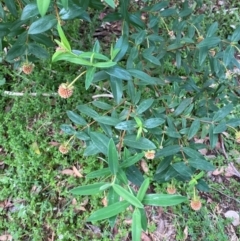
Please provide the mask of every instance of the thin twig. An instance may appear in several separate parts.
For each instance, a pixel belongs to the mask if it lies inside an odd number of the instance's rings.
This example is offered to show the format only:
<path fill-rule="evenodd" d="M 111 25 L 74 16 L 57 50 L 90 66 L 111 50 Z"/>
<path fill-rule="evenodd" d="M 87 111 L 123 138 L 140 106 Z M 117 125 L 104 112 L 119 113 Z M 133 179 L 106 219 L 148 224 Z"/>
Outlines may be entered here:
<path fill-rule="evenodd" d="M 56 93 L 40 93 L 42 94 L 34 93 L 28 93 L 18 92 L 4 91 L 3 93 L 4 95 L 15 96 L 23 96 L 25 95 L 36 96 L 40 95 L 48 97 L 52 96 L 56 96 L 58 94 Z"/>
<path fill-rule="evenodd" d="M 94 99 L 101 97 L 104 97 L 113 98 L 113 95 L 111 94 L 100 94 L 92 96 L 93 100 Z"/>

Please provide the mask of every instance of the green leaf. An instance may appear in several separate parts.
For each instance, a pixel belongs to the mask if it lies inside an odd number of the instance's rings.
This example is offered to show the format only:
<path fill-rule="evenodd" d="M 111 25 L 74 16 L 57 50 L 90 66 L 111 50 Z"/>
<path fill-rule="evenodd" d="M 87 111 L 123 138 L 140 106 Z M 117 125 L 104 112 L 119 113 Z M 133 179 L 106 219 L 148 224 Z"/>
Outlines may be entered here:
<path fill-rule="evenodd" d="M 101 191 L 100 188 L 106 184 L 108 183 L 101 182 L 99 183 L 97 183 L 83 186 L 77 187 L 69 191 L 71 193 L 75 195 L 92 195 L 97 193 Z"/>
<path fill-rule="evenodd" d="M 57 24 L 57 21 L 55 16 L 53 15 L 47 15 L 37 20 L 30 25 L 28 32 L 28 34 L 38 34 L 46 31 L 50 29 Z"/>
<path fill-rule="evenodd" d="M 70 135 L 74 135 L 76 131 L 75 130 L 71 125 L 64 124 L 63 123 L 60 127 L 62 131 L 66 134 Z"/>
<path fill-rule="evenodd" d="M 88 67 L 87 69 L 85 83 L 85 89 L 87 90 L 90 86 L 94 78 L 95 70 L 96 72 L 96 67 Z"/>
<path fill-rule="evenodd" d="M 97 112 L 90 108 L 86 105 L 78 105 L 77 108 L 80 112 L 90 117 L 95 118 L 99 117 L 99 114 Z"/>
<path fill-rule="evenodd" d="M 240 39 L 240 26 L 238 26 L 233 33 L 230 39 L 232 42 L 238 42 Z"/>
<path fill-rule="evenodd" d="M 118 78 L 118 79 L 131 80 L 131 76 L 128 71 L 118 66 L 115 66 L 111 68 L 106 70 L 106 74 L 107 73 L 111 76 Z"/>
<path fill-rule="evenodd" d="M 180 115 L 192 102 L 193 99 L 191 98 L 187 98 L 182 101 L 174 112 L 173 114 L 176 116 Z"/>
<path fill-rule="evenodd" d="M 161 194 L 148 194 L 144 197 L 143 202 L 143 204 L 147 205 L 156 206 L 163 206 L 161 207 L 173 206 L 188 200 L 187 197 L 186 197 L 179 195 Z"/>
<path fill-rule="evenodd" d="M 67 115 L 71 121 L 72 121 L 76 124 L 81 125 L 87 125 L 87 122 L 79 115 L 72 111 L 67 111 Z"/>
<path fill-rule="evenodd" d="M 53 41 L 52 41 L 50 37 L 49 37 L 44 34 L 37 34 L 35 35 L 29 35 L 30 38 L 38 43 L 42 44 L 48 47 L 54 47 L 55 45 Z"/>
<path fill-rule="evenodd" d="M 151 99 L 147 99 L 141 102 L 137 108 L 136 111 L 137 114 L 140 114 L 144 112 L 149 109 L 152 105 L 154 101 L 154 99 L 150 98 Z"/>
<path fill-rule="evenodd" d="M 17 43 L 12 46 L 12 47 L 8 52 L 6 56 L 6 60 L 9 61 L 21 56 L 25 54 L 25 52 L 27 49 L 27 45 L 23 44 L 17 44 Z"/>
<path fill-rule="evenodd" d="M 109 206 L 115 203 L 119 202 L 119 195 L 114 191 L 112 187 L 111 187 L 108 192 L 107 199 L 108 206 Z M 118 216 L 112 216 L 114 217 L 110 217 L 109 220 L 110 227 L 113 228 L 115 224 L 116 218 Z"/>
<path fill-rule="evenodd" d="M 139 208 L 143 208 L 143 206 L 141 202 L 132 194 L 125 189 L 119 185 L 117 184 L 113 184 L 113 188 L 116 193 L 121 197 L 134 206 Z"/>
<path fill-rule="evenodd" d="M 144 178 L 142 174 L 136 166 L 133 165 L 131 166 L 126 169 L 126 173 L 128 180 L 137 186 L 141 186 L 141 185 L 144 180 Z"/>
<path fill-rule="evenodd" d="M 94 118 L 97 122 L 108 125 L 113 126 L 117 125 L 120 121 L 119 119 L 113 117 L 107 116 L 101 116 Z"/>
<path fill-rule="evenodd" d="M 216 145 L 218 140 L 218 134 L 214 134 L 214 126 L 212 123 L 209 128 L 209 137 L 210 145 L 211 149 L 215 148 Z"/>
<path fill-rule="evenodd" d="M 171 127 L 169 127 L 166 132 L 166 133 L 169 137 L 176 138 L 181 138 L 181 135 L 174 129 L 176 128 L 172 129 Z"/>
<path fill-rule="evenodd" d="M 66 9 L 67 11 L 68 7 L 68 0 L 61 0 L 61 2 L 65 10 Z"/>
<path fill-rule="evenodd" d="M 148 178 L 146 178 L 140 187 L 140 188 L 137 194 L 137 199 L 138 197 L 139 201 L 142 201 L 146 193 L 148 188 L 149 188 L 150 183 L 150 179 Z"/>
<path fill-rule="evenodd" d="M 99 68 L 109 68 L 114 66 L 118 63 L 110 61 L 109 61 L 107 62 L 103 62 L 93 63 L 93 66 Z"/>
<path fill-rule="evenodd" d="M 192 139 L 196 134 L 199 130 L 200 128 L 200 121 L 197 119 L 195 119 L 192 123 L 189 129 L 187 139 L 188 137 L 188 140 Z"/>
<path fill-rule="evenodd" d="M 191 179 L 192 174 L 193 176 L 193 171 L 183 162 L 179 162 L 175 163 L 171 166 L 181 175 L 179 176 L 183 176 L 187 178 Z"/>
<path fill-rule="evenodd" d="M 124 57 L 128 49 L 129 45 L 128 41 L 128 37 L 126 35 L 122 35 L 117 41 L 115 47 L 114 45 L 114 50 L 116 49 L 120 49 L 120 50 L 116 56 L 113 60 L 113 61 L 118 62 Z M 121 23 L 125 25 L 127 23 L 124 21 Z"/>
<path fill-rule="evenodd" d="M 135 241 L 141 241 L 141 234 L 142 230 L 141 223 L 141 214 L 138 208 L 135 208 L 134 213 L 133 211 L 132 222 L 132 240 Z"/>
<path fill-rule="evenodd" d="M 16 17 L 17 17 L 18 13 L 17 12 L 16 3 L 15 5 L 15 0 L 6 0 L 4 1 L 7 8 L 10 12 L 10 13 Z"/>
<path fill-rule="evenodd" d="M 181 150 L 181 147 L 178 145 L 172 145 L 165 147 L 162 149 L 158 151 L 157 150 L 156 157 L 163 156 L 168 156 L 173 155 L 177 153 Z"/>
<path fill-rule="evenodd" d="M 37 2 L 38 9 L 41 16 L 43 17 L 46 13 L 49 7 L 51 0 L 36 0 Z"/>
<path fill-rule="evenodd" d="M 108 148 L 109 138 L 103 134 L 98 132 L 91 132 L 90 135 L 92 141 L 99 150 L 101 152 L 106 155 L 108 154 Z"/>
<path fill-rule="evenodd" d="M 116 129 L 123 130 L 128 130 L 128 131 L 136 129 L 136 122 L 132 120 L 127 120 L 129 121 L 125 121 L 118 123 L 115 127 Z"/>
<path fill-rule="evenodd" d="M 218 134 L 224 132 L 227 128 L 225 121 L 224 123 L 221 123 L 215 127 L 214 126 L 213 133 L 214 134 Z"/>
<path fill-rule="evenodd" d="M 108 146 L 108 162 L 109 168 L 112 174 L 115 175 L 116 175 L 117 172 L 119 167 L 118 158 L 118 154 L 115 143 L 114 143 L 113 139 L 110 139 Z"/>
<path fill-rule="evenodd" d="M 135 37 L 135 45 L 140 45 L 145 39 L 146 41 L 146 30 L 142 30 L 138 32 Z"/>
<path fill-rule="evenodd" d="M 150 10 L 150 12 L 157 12 L 163 9 L 164 9 L 169 5 L 169 1 L 162 1 L 158 3 L 153 5 Z"/>
<path fill-rule="evenodd" d="M 151 119 L 146 119 L 148 120 L 144 121 L 144 127 L 150 129 L 151 129 L 163 124 L 165 121 L 164 119 L 160 118 L 149 118 Z"/>
<path fill-rule="evenodd" d="M 90 140 L 90 138 L 85 132 L 81 131 L 77 131 L 75 134 L 76 137 L 81 140 L 85 141 Z"/>
<path fill-rule="evenodd" d="M 102 168 L 102 169 L 95 171 L 92 172 L 86 175 L 86 177 L 90 179 L 103 177 L 111 175 L 111 172 L 109 168 Z"/>
<path fill-rule="evenodd" d="M 215 122 L 217 122 L 221 120 L 225 117 L 232 111 L 234 106 L 232 105 L 234 104 L 229 104 L 225 106 L 219 110 L 215 113 L 212 120 Z"/>
<path fill-rule="evenodd" d="M 145 209 L 143 208 L 144 209 L 139 209 L 139 210 L 141 214 L 141 226 L 144 231 L 148 230 L 147 229 L 148 223 L 148 219 L 147 218 Z"/>
<path fill-rule="evenodd" d="M 189 147 L 183 147 L 182 149 L 185 154 L 192 158 L 201 158 L 202 156 L 199 152 Z"/>
<path fill-rule="evenodd" d="M 215 167 L 209 162 L 205 160 L 200 158 L 195 158 L 197 159 L 193 158 L 195 159 L 189 159 L 188 161 L 189 165 L 195 168 L 200 170 L 211 171 L 215 170 Z"/>
<path fill-rule="evenodd" d="M 214 22 L 208 29 L 206 36 L 207 37 L 212 37 L 214 35 L 218 28 L 218 22 Z"/>
<path fill-rule="evenodd" d="M 122 98 L 123 92 L 123 83 L 122 79 L 117 78 L 113 76 L 110 76 L 110 84 L 112 93 L 117 104 L 119 104 Z"/>
<path fill-rule="evenodd" d="M 124 144 L 127 146 L 138 149 L 145 150 L 149 150 L 156 149 L 156 147 L 154 143 L 148 139 L 144 137 L 140 137 L 139 139 L 136 139 L 136 135 L 128 135 L 126 136 L 125 136 L 124 140 Z"/>
<path fill-rule="evenodd" d="M 61 42 L 65 48 L 69 51 L 71 51 L 71 47 L 65 35 L 59 22 L 58 21 L 57 27 L 58 33 L 60 37 L 61 41 Z"/>
<path fill-rule="evenodd" d="M 205 60 L 208 54 L 208 48 L 206 47 L 203 47 L 199 48 L 199 65 L 201 66 Z"/>
<path fill-rule="evenodd" d="M 115 216 L 120 213 L 127 209 L 130 204 L 126 201 L 120 201 L 98 210 L 91 215 L 91 216 L 86 220 L 90 222 L 97 221 L 109 218 Z"/>
<path fill-rule="evenodd" d="M 197 46 L 199 48 L 205 47 L 209 48 L 213 48 L 214 47 L 221 42 L 221 39 L 218 37 L 208 37 L 206 38 L 200 42 Z"/>
<path fill-rule="evenodd" d="M 129 167 L 133 165 L 139 161 L 144 155 L 143 151 L 142 153 L 139 153 L 133 156 L 129 157 L 126 159 L 120 164 L 121 168 L 124 168 Z"/>
<path fill-rule="evenodd" d="M 126 185 L 128 185 L 128 178 L 127 178 L 125 170 L 124 170 L 120 168 L 118 171 L 117 175 L 117 179 L 119 182 L 120 183 Z"/>
<path fill-rule="evenodd" d="M 115 4 L 114 0 L 104 0 L 108 5 L 114 9 L 115 9 Z"/>
<path fill-rule="evenodd" d="M 113 107 L 109 104 L 101 101 L 96 100 L 92 102 L 93 105 L 100 109 L 105 110 L 109 110 Z"/>
<path fill-rule="evenodd" d="M 153 85 L 157 84 L 155 78 L 154 78 L 150 76 L 144 72 L 136 69 L 128 69 L 128 72 L 135 78 L 140 79 L 143 83 L 147 84 L 151 84 Z"/>
<path fill-rule="evenodd" d="M 35 43 L 29 43 L 28 46 L 28 53 L 33 55 L 40 59 L 45 59 L 49 58 L 49 53 L 44 49 L 46 48 L 44 48 L 39 45 Z"/>
<path fill-rule="evenodd" d="M 36 4 L 34 3 L 29 3 L 31 4 L 27 4 L 22 11 L 21 18 L 21 20 L 25 20 L 33 17 L 37 15 L 38 15 L 39 11 L 38 13 L 38 8 Z"/>

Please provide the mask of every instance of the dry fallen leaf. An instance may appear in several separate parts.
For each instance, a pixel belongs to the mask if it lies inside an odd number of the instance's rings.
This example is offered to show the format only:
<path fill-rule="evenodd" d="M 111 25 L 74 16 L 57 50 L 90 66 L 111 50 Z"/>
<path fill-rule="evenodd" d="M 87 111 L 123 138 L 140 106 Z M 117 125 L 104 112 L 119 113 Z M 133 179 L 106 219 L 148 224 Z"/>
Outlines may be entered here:
<path fill-rule="evenodd" d="M 144 173 L 148 173 L 149 172 L 149 168 L 147 162 L 145 160 L 141 160 L 141 167 Z"/>
<path fill-rule="evenodd" d="M 188 226 L 186 226 L 183 232 L 184 234 L 184 241 L 188 238 Z"/>
<path fill-rule="evenodd" d="M 151 241 L 151 238 L 144 232 L 142 232 L 141 236 L 141 240 L 144 241 Z"/>
<path fill-rule="evenodd" d="M 61 174 L 74 176 L 75 175 L 73 170 L 71 169 L 65 169 L 61 171 Z"/>
<path fill-rule="evenodd" d="M 230 218 L 233 219 L 232 223 L 235 227 L 236 226 L 240 225 L 240 219 L 239 215 L 236 211 L 231 210 L 227 211 L 224 215 L 226 218 Z"/>
<path fill-rule="evenodd" d="M 78 170 L 75 166 L 71 167 L 73 168 L 73 173 L 74 171 L 75 176 L 81 178 L 79 177 L 83 177 L 83 176 Z"/>

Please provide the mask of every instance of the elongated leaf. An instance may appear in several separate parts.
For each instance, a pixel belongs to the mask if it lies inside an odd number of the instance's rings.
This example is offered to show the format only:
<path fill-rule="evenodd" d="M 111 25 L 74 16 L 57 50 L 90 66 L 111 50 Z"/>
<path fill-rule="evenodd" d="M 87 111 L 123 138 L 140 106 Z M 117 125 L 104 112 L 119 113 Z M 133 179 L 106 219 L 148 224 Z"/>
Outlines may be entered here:
<path fill-rule="evenodd" d="M 110 61 L 106 62 L 103 62 L 93 63 L 93 66 L 97 68 L 103 68 L 101 69 L 105 68 L 109 68 L 114 66 L 118 63 L 115 62 Z"/>
<path fill-rule="evenodd" d="M 114 46 L 114 50 L 121 50 L 117 52 L 119 53 L 114 57 L 113 61 L 118 62 L 124 57 L 127 51 L 129 46 L 128 39 L 127 35 L 125 34 L 121 36 L 117 41 L 116 45 Z M 123 21 L 123 25 L 127 25 L 127 22 Z M 119 78 L 121 78 L 120 76 Z"/>
<path fill-rule="evenodd" d="M 142 80 L 142 82 L 143 82 L 147 84 L 156 84 L 156 82 L 155 78 L 154 78 L 150 76 L 144 72 L 136 69 L 128 69 L 128 72 L 135 78 Z"/>
<path fill-rule="evenodd" d="M 113 107 L 109 104 L 101 101 L 96 100 L 92 102 L 93 105 L 100 109 L 105 110 L 109 110 Z"/>
<path fill-rule="evenodd" d="M 64 33 L 60 24 L 59 22 L 57 25 L 57 27 L 58 33 L 60 37 L 61 41 L 61 42 L 68 51 L 71 51 L 71 47 Z"/>
<path fill-rule="evenodd" d="M 193 174 L 193 171 L 183 162 L 176 162 L 178 163 L 174 163 L 172 166 L 180 175 L 190 179 Z"/>
<path fill-rule="evenodd" d="M 146 178 L 142 184 L 137 194 L 137 199 L 138 197 L 139 201 L 142 201 L 145 195 L 148 188 L 149 188 L 150 180 L 149 178 Z"/>
<path fill-rule="evenodd" d="M 65 10 L 66 9 L 67 11 L 68 7 L 68 0 L 61 0 L 61 2 Z"/>
<path fill-rule="evenodd" d="M 149 150 L 156 149 L 156 147 L 154 143 L 148 139 L 143 137 L 138 138 L 134 135 L 129 135 L 125 136 L 124 140 L 124 144 L 130 147 L 143 150 Z"/>
<path fill-rule="evenodd" d="M 17 10 L 15 2 L 15 0 L 6 0 L 4 1 L 6 6 L 7 6 L 7 8 L 10 12 L 10 13 L 16 17 L 17 17 Z"/>
<path fill-rule="evenodd" d="M 109 168 L 112 174 L 115 175 L 116 175 L 117 172 L 119 167 L 118 158 L 118 154 L 115 143 L 114 143 L 113 139 L 110 139 L 108 146 L 108 162 Z"/>
<path fill-rule="evenodd" d="M 149 118 L 151 119 L 147 119 L 144 123 L 144 127 L 148 128 L 149 129 L 154 128 L 164 123 L 165 121 L 164 119 L 160 118 Z"/>
<path fill-rule="evenodd" d="M 123 92 L 123 83 L 122 79 L 117 78 L 113 76 L 110 76 L 110 83 L 112 94 L 113 92 L 114 100 L 115 100 L 117 104 L 119 104 L 122 98 Z"/>
<path fill-rule="evenodd" d="M 181 150 L 181 147 L 178 145 L 172 145 L 168 146 L 158 151 L 157 150 L 156 157 L 165 156 L 169 156 L 173 155 L 177 153 Z"/>
<path fill-rule="evenodd" d="M 139 209 L 139 210 L 141 214 L 141 226 L 144 231 L 146 231 L 147 230 L 148 220 L 147 218 L 145 209 L 143 208 L 144 209 Z"/>
<path fill-rule="evenodd" d="M 229 104 L 225 106 L 224 107 L 217 111 L 213 117 L 213 121 L 216 122 L 220 121 L 221 120 L 225 117 L 232 111 L 234 106 L 232 105 L 234 104 Z"/>
<path fill-rule="evenodd" d="M 66 134 L 71 135 L 75 134 L 76 130 L 70 125 L 66 124 L 62 124 L 60 127 L 62 131 Z"/>
<path fill-rule="evenodd" d="M 136 110 L 137 114 L 140 114 L 144 112 L 149 109 L 152 105 L 154 101 L 154 99 L 150 98 L 151 99 L 147 99 L 141 102 L 137 108 Z"/>
<path fill-rule="evenodd" d="M 232 42 L 236 42 L 240 40 L 240 26 L 238 26 L 233 33 L 233 34 L 230 39 Z"/>
<path fill-rule="evenodd" d="M 138 208 L 135 208 L 134 213 L 133 211 L 132 224 L 132 240 L 135 241 L 141 241 L 141 234 L 142 230 L 141 223 L 141 214 Z"/>
<path fill-rule="evenodd" d="M 111 172 L 109 168 L 107 167 L 108 168 L 99 169 L 101 170 L 94 171 L 88 174 L 87 175 L 86 177 L 90 179 L 96 178 L 103 177 L 111 175 Z"/>
<path fill-rule="evenodd" d="M 85 83 L 85 89 L 87 90 L 90 86 L 93 80 L 96 69 L 96 67 L 88 67 L 87 69 Z"/>
<path fill-rule="evenodd" d="M 46 31 L 50 29 L 57 24 L 57 21 L 55 16 L 53 15 L 47 15 L 37 20 L 30 25 L 28 32 L 28 34 L 38 34 Z"/>
<path fill-rule="evenodd" d="M 160 194 L 159 194 L 147 194 L 144 198 L 143 200 L 143 204 L 147 205 L 156 206 L 161 206 L 163 207 L 176 205 L 185 201 L 188 200 L 187 197 L 186 197 L 179 195 Z"/>
<path fill-rule="evenodd" d="M 137 186 L 139 186 L 140 187 L 144 180 L 144 178 L 142 174 L 136 166 L 133 165 L 131 166 L 126 169 L 126 173 L 128 180 Z"/>
<path fill-rule="evenodd" d="M 98 210 L 91 215 L 87 220 L 93 222 L 93 221 L 97 221 L 109 218 L 114 216 L 122 212 L 127 209 L 127 208 L 130 204 L 126 201 L 120 201 L 122 202 L 117 202 L 113 204 Z"/>
<path fill-rule="evenodd" d="M 34 43 L 29 43 L 28 46 L 28 53 L 33 55 L 40 59 L 45 59 L 49 58 L 49 53 L 45 50 L 46 49 L 42 47 L 38 44 Z"/>
<path fill-rule="evenodd" d="M 80 112 L 90 117 L 94 118 L 99 117 L 99 114 L 94 110 L 90 108 L 86 105 L 78 105 L 77 108 Z"/>
<path fill-rule="evenodd" d="M 185 154 L 192 158 L 201 158 L 202 156 L 199 152 L 189 147 L 183 147 L 182 149 Z"/>
<path fill-rule="evenodd" d="M 132 130 L 136 129 L 136 122 L 132 120 L 128 120 L 130 121 L 125 121 L 118 123 L 115 127 L 116 129 L 125 130 Z"/>
<path fill-rule="evenodd" d="M 142 153 L 139 153 L 133 156 L 129 157 L 123 161 L 120 165 L 122 168 L 130 167 L 131 166 L 138 162 L 144 155 L 143 151 Z"/>
<path fill-rule="evenodd" d="M 84 118 L 83 118 L 79 115 L 72 111 L 67 111 L 67 114 L 70 120 L 72 120 L 75 124 L 82 125 L 87 125 L 87 123 Z"/>
<path fill-rule="evenodd" d="M 213 134 L 218 134 L 224 132 L 227 128 L 226 123 L 220 123 L 220 124 L 215 127 L 214 126 Z"/>
<path fill-rule="evenodd" d="M 191 103 L 192 102 L 192 98 L 187 98 L 182 101 L 174 112 L 173 114 L 176 116 L 180 115 Z"/>
<path fill-rule="evenodd" d="M 196 134 L 199 130 L 200 128 L 200 121 L 197 119 L 193 121 L 189 129 L 188 134 L 188 140 L 192 139 Z"/>
<path fill-rule="evenodd" d="M 189 165 L 195 168 L 200 170 L 211 171 L 215 170 L 215 167 L 209 162 L 203 159 L 199 158 L 195 159 L 189 159 L 188 161 Z"/>
<path fill-rule="evenodd" d="M 131 76 L 128 71 L 118 66 L 114 66 L 114 67 L 107 69 L 106 72 L 107 73 L 111 76 L 118 78 L 118 79 L 131 80 Z"/>
<path fill-rule="evenodd" d="M 38 13 L 38 8 L 36 4 L 34 3 L 30 3 L 32 4 L 27 4 L 22 11 L 21 18 L 21 20 L 25 20 L 35 16 L 38 15 L 39 11 Z"/>
<path fill-rule="evenodd" d="M 141 202 L 132 194 L 125 189 L 119 185 L 118 184 L 114 184 L 113 187 L 114 191 L 121 197 L 134 206 L 139 208 L 143 208 L 143 206 Z"/>
<path fill-rule="evenodd" d="M 81 131 L 77 131 L 75 134 L 76 137 L 81 140 L 85 141 L 90 140 L 90 137 L 85 133 Z"/>
<path fill-rule="evenodd" d="M 214 35 L 218 28 L 218 22 L 214 22 L 208 29 L 206 36 L 207 37 L 212 37 Z"/>
<path fill-rule="evenodd" d="M 108 151 L 108 147 L 109 139 L 108 137 L 101 133 L 95 132 L 91 132 L 90 135 L 92 141 L 99 150 L 100 151 L 104 154 L 107 155 Z"/>
<path fill-rule="evenodd" d="M 108 192 L 107 199 L 108 206 L 109 206 L 115 203 L 119 202 L 119 195 L 115 192 L 113 188 L 111 187 Z M 111 228 L 113 228 L 114 227 L 117 216 L 113 216 L 109 218 L 109 223 Z"/>
<path fill-rule="evenodd" d="M 37 2 L 38 9 L 41 16 L 43 17 L 46 13 L 49 7 L 51 0 L 36 0 Z"/>
<path fill-rule="evenodd" d="M 218 37 L 208 37 L 206 38 L 197 45 L 198 48 L 205 47 L 211 48 L 214 47 L 221 42 L 221 39 Z"/>
<path fill-rule="evenodd" d="M 74 194 L 75 195 L 92 195 L 97 193 L 101 191 L 100 188 L 106 184 L 108 183 L 101 182 L 99 183 L 97 183 L 83 186 L 77 187 L 71 190 L 70 189 L 70 193 Z"/>
<path fill-rule="evenodd" d="M 94 118 L 97 122 L 108 125 L 113 126 L 117 125 L 120 121 L 119 119 L 113 117 L 107 116 L 101 116 Z"/>

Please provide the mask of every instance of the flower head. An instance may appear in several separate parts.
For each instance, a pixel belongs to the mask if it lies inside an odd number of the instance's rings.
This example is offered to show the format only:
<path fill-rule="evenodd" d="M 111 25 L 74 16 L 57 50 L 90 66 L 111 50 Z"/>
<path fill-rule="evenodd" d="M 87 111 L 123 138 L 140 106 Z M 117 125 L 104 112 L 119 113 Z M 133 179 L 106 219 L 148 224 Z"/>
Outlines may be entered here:
<path fill-rule="evenodd" d="M 176 189 L 174 185 L 169 185 L 167 188 L 168 195 L 169 194 L 175 194 L 176 193 Z"/>
<path fill-rule="evenodd" d="M 193 210 L 197 211 L 201 209 L 202 205 L 202 204 L 199 198 L 194 198 L 196 199 L 191 200 L 190 205 Z"/>
<path fill-rule="evenodd" d="M 69 151 L 69 146 L 66 144 L 61 144 L 59 147 L 59 152 L 61 152 L 63 154 L 67 154 Z"/>
<path fill-rule="evenodd" d="M 149 151 L 145 152 L 145 158 L 150 159 L 154 159 L 155 155 L 155 151 L 153 150 L 147 150 Z"/>
<path fill-rule="evenodd" d="M 75 87 L 71 86 L 70 86 L 66 83 L 62 83 L 59 87 L 58 92 L 59 96 L 66 99 L 67 98 L 71 97 L 73 93 L 73 88 Z"/>
<path fill-rule="evenodd" d="M 28 75 L 32 73 L 34 66 L 34 64 L 32 63 L 24 63 L 22 66 L 22 71 L 26 74 Z"/>

